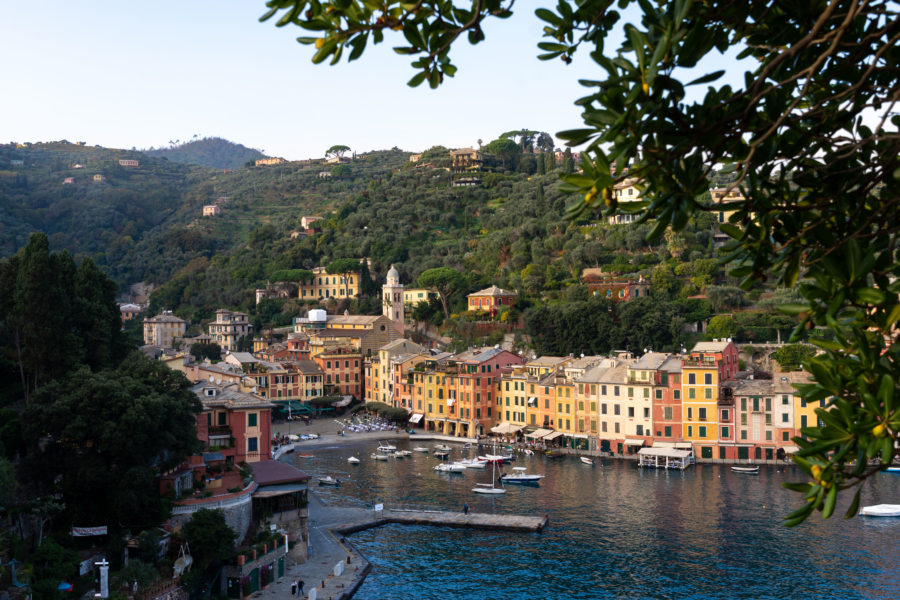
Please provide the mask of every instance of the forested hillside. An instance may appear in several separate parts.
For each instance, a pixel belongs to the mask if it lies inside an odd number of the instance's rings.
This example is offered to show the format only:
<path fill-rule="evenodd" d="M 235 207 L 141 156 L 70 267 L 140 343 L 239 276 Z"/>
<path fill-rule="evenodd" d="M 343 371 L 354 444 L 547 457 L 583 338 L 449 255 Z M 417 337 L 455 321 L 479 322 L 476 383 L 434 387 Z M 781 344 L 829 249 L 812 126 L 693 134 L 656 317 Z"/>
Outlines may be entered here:
<path fill-rule="evenodd" d="M 295 300 L 267 301 L 256 308 L 253 290 L 284 279 L 283 271 L 311 268 L 345 258 L 369 258 L 376 284 L 394 263 L 406 285 L 413 285 L 425 270 L 447 266 L 464 274 L 465 282 L 450 298 L 452 312 L 465 313 L 465 294 L 493 284 L 520 292 L 520 301 L 506 320 L 519 319 L 540 350 L 559 353 L 568 348 L 594 352 L 634 344 L 662 349 L 683 344 L 682 325 L 712 318 L 716 333 L 768 340 L 791 326 L 792 320 L 778 315 L 774 307 L 790 297 L 766 301 L 762 287 L 744 293 L 718 265 L 713 239 L 716 218 L 706 213 L 695 216 L 686 229 L 649 246 L 645 240 L 650 224 L 611 225 L 587 215 L 574 222 L 563 217 L 568 198 L 560 189 L 559 173 L 574 168 L 571 158 L 558 164 L 551 153 L 522 154 L 513 142 L 502 145 L 504 154 L 487 155 L 483 172 L 455 174 L 446 169 L 448 151 L 440 146 L 426 152 L 417 164 L 399 149 L 366 153 L 333 165 L 320 160 L 247 167 L 228 172 L 129 152 L 60 143 L 0 147 L 0 189 L 2 196 L 0 247 L 5 255 L 16 251 L 31 230 L 46 231 L 54 249 L 69 249 L 77 258 L 90 257 L 124 288 L 140 280 L 158 285 L 149 310 L 172 309 L 197 325 L 222 306 L 249 310 L 258 326 L 284 324 L 307 308 Z M 652 283 L 653 302 L 638 302 L 625 313 L 604 304 L 603 316 L 580 276 L 584 268 L 601 267 L 608 276 L 643 276 Z M 377 294 L 352 305 L 329 306 L 330 310 L 382 311 Z M 423 306 L 413 316 L 441 325 L 444 313 L 436 306 Z M 451 334 L 474 341 L 477 327 L 451 319 Z M 301 229 L 302 216 L 324 216 L 310 233 Z M 216 203 L 221 211 L 217 216 L 202 217 L 202 206 Z M 121 158 L 139 159 L 139 166 L 119 166 Z"/>
<path fill-rule="evenodd" d="M 200 165 L 221 169 L 237 169 L 242 167 L 250 161 L 254 161 L 266 157 L 261 151 L 243 146 L 218 137 L 196 139 L 180 144 L 172 142 L 169 147 L 151 148 L 142 152 L 148 156 L 161 157 L 173 162 Z"/>

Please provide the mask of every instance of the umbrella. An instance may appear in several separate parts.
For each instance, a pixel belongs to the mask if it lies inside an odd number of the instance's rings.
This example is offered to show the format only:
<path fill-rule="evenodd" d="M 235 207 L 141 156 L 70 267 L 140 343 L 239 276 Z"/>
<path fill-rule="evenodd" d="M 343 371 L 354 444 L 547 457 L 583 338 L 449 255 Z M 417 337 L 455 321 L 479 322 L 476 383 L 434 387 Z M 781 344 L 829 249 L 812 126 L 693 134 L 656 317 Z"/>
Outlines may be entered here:
<path fill-rule="evenodd" d="M 59 584 L 57 589 L 61 591 L 65 591 L 68 592 L 73 590 L 73 584 L 64 581 L 60 583 Z"/>

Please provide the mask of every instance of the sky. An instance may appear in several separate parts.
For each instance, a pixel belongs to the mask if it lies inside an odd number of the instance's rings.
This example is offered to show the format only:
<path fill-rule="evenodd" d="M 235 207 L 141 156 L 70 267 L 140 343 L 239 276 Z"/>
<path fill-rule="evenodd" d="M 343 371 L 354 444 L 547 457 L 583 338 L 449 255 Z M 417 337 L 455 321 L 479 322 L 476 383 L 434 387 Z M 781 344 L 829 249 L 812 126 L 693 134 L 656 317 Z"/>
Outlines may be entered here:
<path fill-rule="evenodd" d="M 33 142 L 65 139 L 115 148 L 144 148 L 166 146 L 172 141 L 217 136 L 291 160 L 321 157 L 331 145 L 344 144 L 359 152 L 397 147 L 414 153 L 438 144 L 453 148 L 487 143 L 506 131 L 525 128 L 552 133 L 581 126 L 580 110 L 572 103 L 586 92 L 577 82 L 578 78 L 600 78 L 601 70 L 584 57 L 567 67 L 560 60 L 543 62 L 536 59 L 542 24 L 532 13 L 537 3 L 517 2 L 515 15 L 506 21 L 490 20 L 485 29 L 487 40 L 473 47 L 462 39 L 450 54 L 460 71 L 436 90 L 405 85 L 415 72 L 409 67 L 410 58 L 394 54 L 390 46 L 403 44 L 389 37 L 377 48 L 370 45 L 361 59 L 333 66 L 311 64 L 313 49 L 295 42 L 297 36 L 309 34 L 294 26 L 276 28 L 273 19 L 261 24 L 258 19 L 266 10 L 264 0 L 161 0 L 134 2 L 99 0 L 0 1 L 0 36 L 7 54 L 0 64 L 0 141 Z"/>

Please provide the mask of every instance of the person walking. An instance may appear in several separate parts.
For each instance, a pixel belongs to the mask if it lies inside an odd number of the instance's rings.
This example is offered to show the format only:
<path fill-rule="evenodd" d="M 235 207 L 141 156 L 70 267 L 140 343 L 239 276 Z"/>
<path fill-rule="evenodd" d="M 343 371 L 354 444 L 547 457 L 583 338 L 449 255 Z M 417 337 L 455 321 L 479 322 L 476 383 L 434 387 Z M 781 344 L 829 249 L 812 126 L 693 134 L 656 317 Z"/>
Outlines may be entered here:
<path fill-rule="evenodd" d="M 298 590 L 301 598 L 304 594 L 304 589 L 303 591 L 304 584 L 303 580 L 299 579 L 297 583 L 298 583 Z"/>
<path fill-rule="evenodd" d="M 469 505 L 466 503 L 464 503 L 464 505 L 463 509 L 464 515 L 467 515 L 469 511 Z"/>
<path fill-rule="evenodd" d="M 291 595 L 293 596 L 297 595 L 297 588 L 298 588 L 296 580 L 292 580 L 291 585 Z"/>

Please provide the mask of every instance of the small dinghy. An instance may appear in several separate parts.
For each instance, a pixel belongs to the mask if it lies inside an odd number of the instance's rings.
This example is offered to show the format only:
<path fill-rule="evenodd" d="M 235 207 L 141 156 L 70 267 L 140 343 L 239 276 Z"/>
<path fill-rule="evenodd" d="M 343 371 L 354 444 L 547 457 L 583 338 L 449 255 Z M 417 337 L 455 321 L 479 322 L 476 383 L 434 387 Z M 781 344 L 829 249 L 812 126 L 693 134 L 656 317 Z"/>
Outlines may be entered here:
<path fill-rule="evenodd" d="M 593 459 L 587 457 L 581 456 L 580 459 L 582 463 L 589 465 L 594 465 L 594 463 Z"/>
<path fill-rule="evenodd" d="M 757 475 L 759 472 L 759 466 L 746 467 L 736 466 L 732 466 L 731 469 L 733 472 L 752 475 Z"/>
<path fill-rule="evenodd" d="M 878 505 L 875 505 L 863 507 L 858 514 L 862 516 L 883 517 L 900 517 L 900 505 L 886 504 L 882 504 Z"/>
<path fill-rule="evenodd" d="M 353 464 L 359 464 L 361 460 L 355 457 L 351 456 L 352 457 L 348 457 L 347 462 Z"/>
<path fill-rule="evenodd" d="M 327 476 L 323 478 L 320 478 L 318 482 L 320 486 L 332 486 L 337 487 L 341 485 L 340 479 L 332 478 L 331 476 Z"/>

